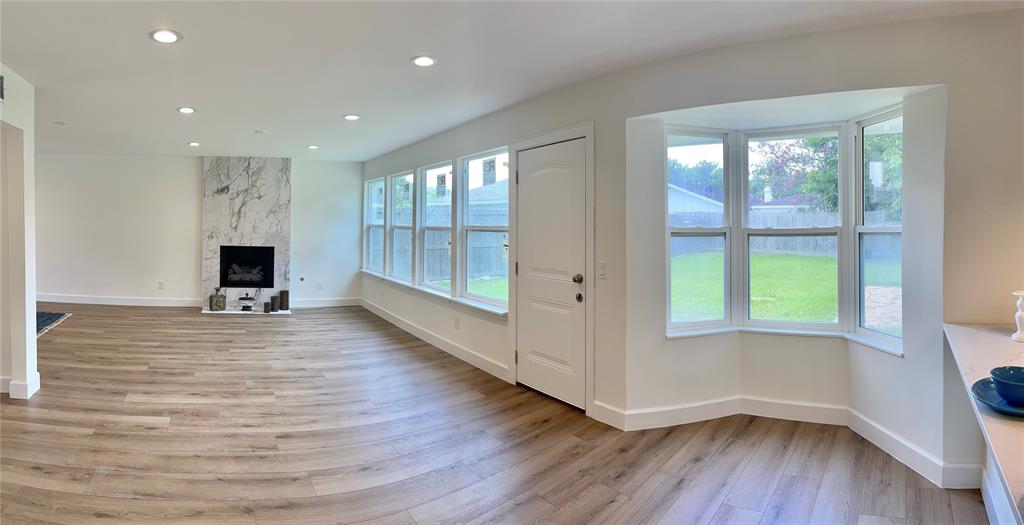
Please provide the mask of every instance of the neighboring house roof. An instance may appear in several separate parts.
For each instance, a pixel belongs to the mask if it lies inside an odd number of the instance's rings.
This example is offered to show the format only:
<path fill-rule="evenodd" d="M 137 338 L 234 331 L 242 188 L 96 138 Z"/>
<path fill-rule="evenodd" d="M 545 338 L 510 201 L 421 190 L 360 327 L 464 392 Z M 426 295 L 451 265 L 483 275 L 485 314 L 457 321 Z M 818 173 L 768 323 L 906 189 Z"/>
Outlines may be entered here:
<path fill-rule="evenodd" d="M 509 190 L 507 184 L 498 184 L 496 183 L 475 188 L 469 190 L 469 198 L 474 201 L 503 201 L 508 199 Z M 502 179 L 506 181 L 507 179 Z"/>
<path fill-rule="evenodd" d="M 723 203 L 712 198 L 700 194 L 671 183 L 668 183 L 669 190 L 681 193 L 691 198 L 694 198 L 702 201 L 706 203 L 720 208 L 724 207 Z"/>

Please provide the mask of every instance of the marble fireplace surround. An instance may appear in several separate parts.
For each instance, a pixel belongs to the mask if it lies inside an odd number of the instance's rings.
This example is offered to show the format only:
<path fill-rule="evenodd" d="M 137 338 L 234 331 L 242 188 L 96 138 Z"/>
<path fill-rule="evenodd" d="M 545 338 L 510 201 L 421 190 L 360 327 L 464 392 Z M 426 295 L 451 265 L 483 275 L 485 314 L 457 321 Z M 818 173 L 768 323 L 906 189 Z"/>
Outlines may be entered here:
<path fill-rule="evenodd" d="M 279 291 L 290 287 L 291 158 L 241 157 L 205 157 L 203 175 L 202 244 L 202 297 L 204 309 L 208 308 L 208 298 L 220 284 L 220 246 L 225 245 L 252 246 L 274 246 L 274 289 L 264 289 L 254 309 L 262 313 L 262 304 Z M 237 299 L 247 292 L 252 295 L 255 289 L 225 288 L 228 311 L 240 311 Z"/>

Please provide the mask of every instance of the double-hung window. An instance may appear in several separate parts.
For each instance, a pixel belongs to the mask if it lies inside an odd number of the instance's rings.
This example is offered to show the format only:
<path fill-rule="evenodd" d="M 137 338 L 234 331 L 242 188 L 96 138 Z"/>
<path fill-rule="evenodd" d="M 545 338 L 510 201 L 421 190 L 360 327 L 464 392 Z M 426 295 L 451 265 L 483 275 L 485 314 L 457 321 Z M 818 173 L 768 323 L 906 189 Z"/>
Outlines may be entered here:
<path fill-rule="evenodd" d="M 667 236 L 669 287 L 667 306 L 671 325 L 700 326 L 722 324 L 728 321 L 727 297 L 729 292 L 728 282 L 729 226 L 728 186 L 725 177 L 727 162 L 727 134 L 700 134 L 678 130 L 668 130 L 666 137 Z"/>
<path fill-rule="evenodd" d="M 396 279 L 411 282 L 413 273 L 414 261 L 415 201 L 415 186 L 413 173 L 405 173 L 389 177 L 390 193 L 389 207 L 390 215 L 390 263 L 388 267 L 388 275 Z"/>
<path fill-rule="evenodd" d="M 454 191 L 453 163 L 450 161 L 418 169 L 422 199 L 419 207 L 421 211 L 420 224 L 422 224 L 420 284 L 440 291 L 449 292 L 451 288 L 452 264 L 452 235 Z"/>
<path fill-rule="evenodd" d="M 856 143 L 858 160 L 856 164 L 858 199 L 857 235 L 859 305 L 858 328 L 868 330 L 896 338 L 902 338 L 902 191 L 903 169 L 903 117 L 899 109 L 859 122 Z"/>
<path fill-rule="evenodd" d="M 385 206 L 386 201 L 385 188 L 385 180 L 381 178 L 365 182 L 364 193 L 364 268 L 375 273 L 383 274 L 384 270 L 385 252 Z"/>
<path fill-rule="evenodd" d="M 737 325 L 752 330 L 782 330 L 856 332 L 888 347 L 902 337 L 902 190 L 903 170 L 902 109 L 897 108 L 849 122 L 752 131 L 717 131 L 665 127 L 666 193 L 667 319 L 669 331 L 680 334 Z"/>
<path fill-rule="evenodd" d="M 509 160 L 507 149 L 503 148 L 463 158 L 460 162 L 460 180 L 462 211 L 460 217 L 461 260 L 462 276 L 460 284 L 462 295 L 475 300 L 504 306 L 508 301 L 509 263 Z"/>
<path fill-rule="evenodd" d="M 743 246 L 745 254 L 746 320 L 750 323 L 817 325 L 833 329 L 839 326 L 839 258 L 842 230 L 842 202 L 840 158 L 840 126 L 813 129 L 801 129 L 742 135 L 742 145 L 745 196 Z"/>

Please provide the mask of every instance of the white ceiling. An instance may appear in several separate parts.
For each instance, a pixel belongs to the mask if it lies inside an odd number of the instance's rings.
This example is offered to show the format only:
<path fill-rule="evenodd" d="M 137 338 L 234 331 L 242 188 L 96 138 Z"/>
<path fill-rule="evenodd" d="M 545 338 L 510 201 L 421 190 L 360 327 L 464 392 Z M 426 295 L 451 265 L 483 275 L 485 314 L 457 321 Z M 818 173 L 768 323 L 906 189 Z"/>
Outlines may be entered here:
<path fill-rule="evenodd" d="M 363 161 L 546 91 L 630 65 L 710 47 L 867 24 L 1020 7 L 1006 2 L 461 2 L 364 3 L 256 2 L 25 2 L 4 0 L 0 5 L 0 60 L 37 87 L 37 148 L 52 153 L 191 155 L 256 155 Z M 154 28 L 174 28 L 184 39 L 170 46 L 156 44 L 146 36 Z M 430 53 L 440 62 L 425 70 L 409 65 L 410 56 Z M 186 105 L 197 107 L 195 115 L 181 116 L 174 109 Z M 345 113 L 359 113 L 364 119 L 351 124 L 340 119 Z M 188 148 L 187 141 L 201 141 L 202 148 Z M 306 151 L 307 144 L 319 144 L 319 151 Z M 254 135 L 254 129 L 269 129 L 268 135 Z"/>

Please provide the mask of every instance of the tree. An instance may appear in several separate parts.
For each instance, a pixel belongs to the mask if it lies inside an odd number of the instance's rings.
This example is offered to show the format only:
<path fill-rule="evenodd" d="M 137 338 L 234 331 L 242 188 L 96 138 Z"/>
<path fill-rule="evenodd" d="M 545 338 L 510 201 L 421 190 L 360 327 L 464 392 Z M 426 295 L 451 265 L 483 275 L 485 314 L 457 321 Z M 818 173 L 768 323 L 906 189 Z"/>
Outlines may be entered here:
<path fill-rule="evenodd" d="M 761 159 L 751 167 L 748 188 L 753 202 L 762 202 L 765 188 L 770 188 L 773 200 L 789 198 L 799 194 L 802 198 L 800 204 L 813 206 L 823 211 L 837 211 L 839 205 L 838 186 L 838 152 L 839 146 L 837 137 L 813 137 L 809 138 L 785 139 L 750 142 L 750 148 Z"/>
<path fill-rule="evenodd" d="M 903 154 L 902 133 L 866 134 L 863 143 L 863 156 L 865 160 L 864 207 L 864 212 L 884 211 L 886 223 L 897 224 L 901 221 L 902 213 L 902 201 L 901 197 L 903 172 L 902 168 Z M 869 164 L 873 162 L 882 162 L 882 178 L 881 185 L 877 186 L 871 181 Z"/>
<path fill-rule="evenodd" d="M 724 173 L 721 165 L 712 161 L 702 160 L 692 165 L 683 165 L 675 159 L 668 159 L 668 177 L 669 183 L 706 197 L 722 202 L 723 198 L 723 181 Z"/>

